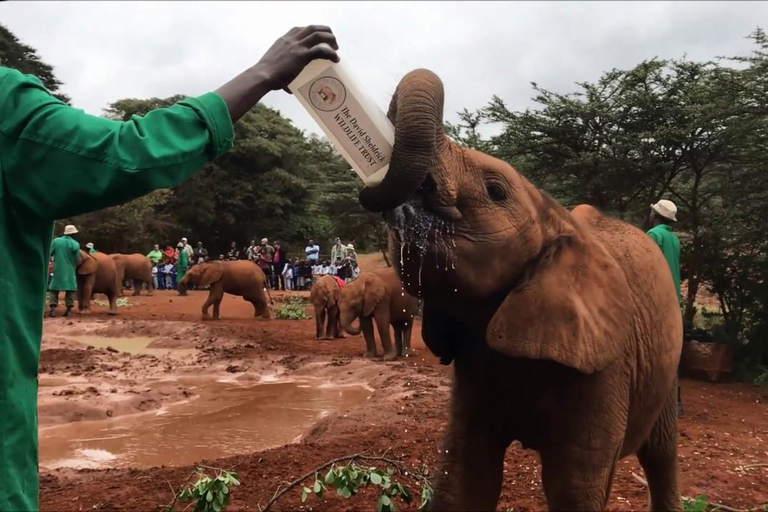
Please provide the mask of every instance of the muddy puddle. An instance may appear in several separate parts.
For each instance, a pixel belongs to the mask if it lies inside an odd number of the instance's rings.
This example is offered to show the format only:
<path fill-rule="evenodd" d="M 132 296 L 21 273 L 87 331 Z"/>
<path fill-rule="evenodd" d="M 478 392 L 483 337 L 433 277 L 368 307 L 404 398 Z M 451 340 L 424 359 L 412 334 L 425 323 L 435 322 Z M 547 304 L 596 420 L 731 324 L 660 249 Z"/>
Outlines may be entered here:
<path fill-rule="evenodd" d="M 83 335 L 65 336 L 66 339 L 82 344 L 104 349 L 111 348 L 120 352 L 128 353 L 133 355 L 144 354 L 151 355 L 157 357 L 169 357 L 181 361 L 189 360 L 193 358 L 197 351 L 193 349 L 165 348 L 155 348 L 149 346 L 157 339 L 150 337 L 124 337 L 126 338 Z"/>
<path fill-rule="evenodd" d="M 316 421 L 336 410 L 349 408 L 366 400 L 371 392 L 361 387 L 334 387 L 307 382 L 269 383 L 246 387 L 236 383 L 199 379 L 179 378 L 178 382 L 187 386 L 200 397 L 187 402 L 174 404 L 154 412 L 96 421 L 83 421 L 40 429 L 40 469 L 71 468 L 144 468 L 163 465 L 170 466 L 191 464 L 202 459 L 213 459 L 271 448 L 296 441 Z M 114 339 L 109 339 L 110 346 L 115 348 Z"/>

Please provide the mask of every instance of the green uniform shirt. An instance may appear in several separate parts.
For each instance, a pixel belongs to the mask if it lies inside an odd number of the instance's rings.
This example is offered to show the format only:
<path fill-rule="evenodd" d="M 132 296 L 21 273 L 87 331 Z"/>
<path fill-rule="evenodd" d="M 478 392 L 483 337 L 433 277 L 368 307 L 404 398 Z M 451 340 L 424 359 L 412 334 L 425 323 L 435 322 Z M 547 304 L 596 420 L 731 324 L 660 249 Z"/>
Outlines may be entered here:
<path fill-rule="evenodd" d="M 229 149 L 233 141 L 233 129 L 226 105 L 220 96 L 210 93 L 121 122 L 90 115 L 66 105 L 49 94 L 37 78 L 0 66 L 0 269 L 0 287 L 3 291 L 3 306 L 0 310 L 0 510 L 38 510 L 37 377 L 49 253 L 54 219 L 66 218 L 126 202 L 156 189 L 178 185 L 206 163 Z"/>
<path fill-rule="evenodd" d="M 658 244 L 670 268 L 679 300 L 681 297 L 681 289 L 680 266 L 679 262 L 680 256 L 680 244 L 678 238 L 672 231 L 671 226 L 664 224 L 660 224 L 650 230 L 646 233 Z"/>
<path fill-rule="evenodd" d="M 95 248 L 92 248 L 88 250 L 89 254 L 94 254 L 98 252 Z"/>
<path fill-rule="evenodd" d="M 153 265 L 157 265 L 162 258 L 163 258 L 163 254 L 161 251 L 157 250 L 151 250 L 147 255 L 147 256 L 151 261 Z"/>
<path fill-rule="evenodd" d="M 51 245 L 50 254 L 53 258 L 53 278 L 48 288 L 53 291 L 77 291 L 76 274 L 76 266 L 80 253 L 80 248 L 79 243 L 67 235 L 54 239 Z"/>

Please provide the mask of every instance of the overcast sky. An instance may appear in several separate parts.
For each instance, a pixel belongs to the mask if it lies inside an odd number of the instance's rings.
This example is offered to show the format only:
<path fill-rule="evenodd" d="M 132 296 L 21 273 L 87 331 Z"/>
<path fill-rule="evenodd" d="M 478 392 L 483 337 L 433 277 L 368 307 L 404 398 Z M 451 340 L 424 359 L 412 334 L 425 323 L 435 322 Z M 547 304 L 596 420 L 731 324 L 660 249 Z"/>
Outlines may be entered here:
<path fill-rule="evenodd" d="M 752 44 L 744 38 L 759 25 L 768 28 L 768 2 L 409 2 L 213 2 L 1 2 L 0 20 L 24 42 L 36 48 L 45 62 L 51 63 L 74 105 L 98 116 L 109 102 L 125 97 L 165 97 L 178 93 L 196 95 L 212 90 L 257 61 L 275 39 L 296 25 L 327 24 L 336 32 L 343 61 L 363 89 L 385 110 L 400 77 L 419 66 L 434 70 L 446 86 L 446 120 L 456 120 L 455 111 L 483 107 L 494 93 L 502 97 L 513 110 L 532 106 L 530 81 L 562 93 L 574 90 L 573 82 L 596 80 L 602 72 L 614 68 L 627 68 L 650 57 L 704 59 L 749 52 Z M 280 110 L 305 131 L 319 132 L 319 128 L 294 98 L 282 92 L 272 92 L 264 102 Z"/>

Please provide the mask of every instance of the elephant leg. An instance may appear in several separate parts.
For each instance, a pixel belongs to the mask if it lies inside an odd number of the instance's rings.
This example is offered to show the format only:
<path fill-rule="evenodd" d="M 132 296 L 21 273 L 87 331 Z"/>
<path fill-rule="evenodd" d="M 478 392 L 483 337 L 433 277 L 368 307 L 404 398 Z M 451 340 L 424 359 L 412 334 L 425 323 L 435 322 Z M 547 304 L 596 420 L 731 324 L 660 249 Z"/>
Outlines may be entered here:
<path fill-rule="evenodd" d="M 394 336 L 395 346 L 395 350 L 397 355 L 403 355 L 403 345 L 402 328 L 400 325 L 394 326 L 393 324 Z"/>
<path fill-rule="evenodd" d="M 682 509 L 677 477 L 677 455 L 676 451 L 677 443 L 677 383 L 675 383 L 660 415 L 654 425 L 648 438 L 641 447 L 637 454 L 640 463 L 643 468 L 647 478 L 651 502 L 651 510 L 658 511 L 678 511 Z"/>
<path fill-rule="evenodd" d="M 208 297 L 204 303 L 202 307 L 202 318 L 204 319 L 209 319 L 208 310 L 210 307 L 214 302 L 215 298 L 214 297 L 214 293 L 213 289 L 211 289 Z"/>
<path fill-rule="evenodd" d="M 331 325 L 332 337 L 337 339 L 345 337 L 342 331 L 340 321 L 340 313 L 338 308 L 339 307 L 335 306 L 329 309 L 329 324 Z"/>
<path fill-rule="evenodd" d="M 429 507 L 430 511 L 494 511 L 500 495 L 503 475 L 503 464 L 507 443 L 492 434 L 492 430 L 478 421 L 475 414 L 458 414 L 455 406 L 443 446 L 444 450 L 441 461 L 441 466 L 435 487 L 434 497 Z"/>
<path fill-rule="evenodd" d="M 132 295 L 135 296 L 140 296 L 140 294 L 142 286 L 142 282 L 136 279 L 132 280 L 134 291 Z"/>
<path fill-rule="evenodd" d="M 261 317 L 264 319 L 270 319 L 271 317 L 270 311 L 267 303 L 265 299 L 259 298 L 258 297 L 253 299 L 247 299 L 254 305 L 255 311 L 255 317 Z"/>
<path fill-rule="evenodd" d="M 615 447 L 605 449 L 583 448 L 579 442 L 571 442 L 549 447 L 541 452 L 542 474 L 542 482 L 548 505 L 549 511 L 569 511 L 573 510 L 586 511 L 603 511 L 606 507 L 621 447 L 620 441 Z"/>
<path fill-rule="evenodd" d="M 147 293 L 148 297 L 153 295 L 154 285 L 154 280 L 150 271 L 150 276 L 148 281 L 147 282 Z"/>
<path fill-rule="evenodd" d="M 366 352 L 365 356 L 371 358 L 372 358 L 377 356 L 374 336 L 374 332 L 372 320 L 370 317 L 360 317 L 359 321 L 366 345 Z"/>
<path fill-rule="evenodd" d="M 410 354 L 411 346 L 412 324 L 412 320 L 405 323 L 402 332 L 402 350 L 400 355 L 404 356 L 408 356 Z"/>
<path fill-rule="evenodd" d="M 108 315 L 117 315 L 118 311 L 116 301 L 117 303 L 117 296 L 114 290 L 110 293 L 107 293 L 107 297 L 109 302 L 109 308 Z"/>
<path fill-rule="evenodd" d="M 374 316 L 381 340 L 382 347 L 384 352 L 384 360 L 391 360 L 396 358 L 398 354 L 390 339 L 390 326 L 388 310 L 385 312 L 376 312 Z"/>
<path fill-rule="evenodd" d="M 323 331 L 323 323 L 325 310 L 323 308 L 315 306 L 316 333 L 316 339 L 321 339 Z"/>

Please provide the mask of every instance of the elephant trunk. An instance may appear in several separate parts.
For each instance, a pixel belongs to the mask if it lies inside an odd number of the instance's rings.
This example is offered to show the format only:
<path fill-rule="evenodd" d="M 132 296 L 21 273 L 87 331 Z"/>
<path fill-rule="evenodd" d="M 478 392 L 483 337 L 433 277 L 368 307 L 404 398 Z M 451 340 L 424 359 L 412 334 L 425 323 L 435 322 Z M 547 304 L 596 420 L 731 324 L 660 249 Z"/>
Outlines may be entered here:
<path fill-rule="evenodd" d="M 383 180 L 378 186 L 365 188 L 360 192 L 359 199 L 362 206 L 369 211 L 382 212 L 391 210 L 410 199 L 424 182 L 430 170 L 437 167 L 441 149 L 448 143 L 444 133 L 442 116 L 444 99 L 444 92 L 441 80 L 433 72 L 423 69 L 419 69 L 407 74 L 400 82 L 390 104 L 388 116 L 395 126 L 395 142 L 388 172 Z"/>
<path fill-rule="evenodd" d="M 344 331 L 351 335 L 356 335 L 360 334 L 361 330 L 361 324 L 360 326 L 359 316 L 355 314 L 351 311 L 345 310 L 341 310 L 341 326 Z M 357 326 L 353 328 L 352 323 L 356 319 L 358 319 Z"/>

